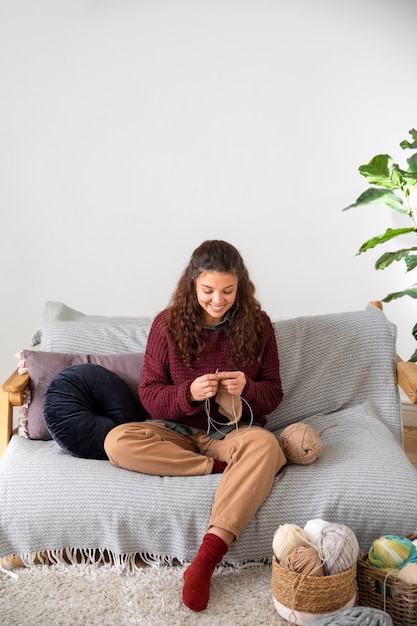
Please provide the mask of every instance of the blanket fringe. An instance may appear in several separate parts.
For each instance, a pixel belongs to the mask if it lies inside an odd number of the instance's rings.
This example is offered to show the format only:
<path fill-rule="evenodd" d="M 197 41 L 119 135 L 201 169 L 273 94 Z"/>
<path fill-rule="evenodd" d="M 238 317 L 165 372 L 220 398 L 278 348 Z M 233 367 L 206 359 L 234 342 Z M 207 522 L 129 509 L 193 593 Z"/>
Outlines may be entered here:
<path fill-rule="evenodd" d="M 32 553 L 19 553 L 0 558 L 0 572 L 17 580 L 18 575 L 14 570 L 20 568 L 56 566 L 67 567 L 79 565 L 108 566 L 112 567 L 116 573 L 123 573 L 132 574 L 142 570 L 147 567 L 174 566 L 183 566 L 187 562 L 174 557 L 156 555 L 149 553 L 129 553 L 121 554 L 107 549 L 63 548 L 62 549 L 48 550 Z M 251 561 L 238 564 L 226 561 L 223 565 L 245 568 L 262 565 L 270 564 L 271 559 L 262 559 L 257 561 Z"/>
<path fill-rule="evenodd" d="M 0 571 L 14 578 L 18 577 L 13 568 L 25 567 L 48 566 L 52 565 L 59 566 L 86 565 L 110 565 L 117 572 L 133 573 L 149 566 L 156 567 L 163 566 L 184 565 L 177 558 L 155 555 L 147 553 L 134 553 L 120 554 L 106 549 L 92 549 L 64 548 L 31 553 L 24 553 L 14 554 L 0 559 Z"/>

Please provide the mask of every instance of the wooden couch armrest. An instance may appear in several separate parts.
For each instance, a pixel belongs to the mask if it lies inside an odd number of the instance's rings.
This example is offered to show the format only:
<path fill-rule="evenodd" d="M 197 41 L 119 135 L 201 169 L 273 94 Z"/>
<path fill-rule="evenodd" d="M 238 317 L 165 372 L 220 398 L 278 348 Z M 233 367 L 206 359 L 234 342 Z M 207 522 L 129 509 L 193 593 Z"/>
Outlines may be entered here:
<path fill-rule="evenodd" d="M 404 361 L 397 357 L 397 374 L 398 384 L 405 393 L 412 404 L 417 404 L 417 364 L 413 362 Z"/>
<path fill-rule="evenodd" d="M 24 402 L 23 393 L 29 381 L 29 374 L 19 374 L 17 369 L 6 381 L 0 389 L 0 456 L 7 446 L 12 435 L 13 425 L 13 406 L 22 406 Z"/>

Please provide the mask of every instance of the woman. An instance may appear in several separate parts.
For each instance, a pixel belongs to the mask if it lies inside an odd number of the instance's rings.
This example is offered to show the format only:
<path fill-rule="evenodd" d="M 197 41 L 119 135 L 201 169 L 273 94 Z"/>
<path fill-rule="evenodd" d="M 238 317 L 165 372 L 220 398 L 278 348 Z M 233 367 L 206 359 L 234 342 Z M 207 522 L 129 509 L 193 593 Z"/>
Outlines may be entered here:
<path fill-rule="evenodd" d="M 239 537 L 270 492 L 275 476 L 286 461 L 275 435 L 263 428 L 266 422 L 265 416 L 276 408 L 283 396 L 280 377 L 278 352 L 272 323 L 255 297 L 255 289 L 239 251 L 229 243 L 219 240 L 209 240 L 201 244 L 194 252 L 178 283 L 169 306 L 155 317 L 148 339 L 139 391 L 142 404 L 152 418 L 146 422 L 123 424 L 110 431 L 105 441 L 106 452 L 113 465 L 154 475 L 183 476 L 223 473 L 216 492 L 207 531 L 197 554 L 185 573 L 182 597 L 185 605 L 196 612 L 205 609 L 209 599 L 211 576 L 225 555 L 230 544 Z"/>

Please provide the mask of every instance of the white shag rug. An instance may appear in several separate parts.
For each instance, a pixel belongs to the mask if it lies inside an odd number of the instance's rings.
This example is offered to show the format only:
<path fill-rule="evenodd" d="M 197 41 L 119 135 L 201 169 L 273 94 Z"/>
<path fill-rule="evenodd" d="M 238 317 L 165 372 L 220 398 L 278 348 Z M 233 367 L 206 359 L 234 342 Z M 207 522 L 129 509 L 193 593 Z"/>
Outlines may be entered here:
<path fill-rule="evenodd" d="M 195 614 L 184 606 L 181 599 L 182 577 L 185 567 L 179 566 L 147 566 L 132 573 L 126 572 L 121 573 L 110 565 L 95 566 L 91 565 L 41 565 L 28 568 L 15 568 L 11 571 L 18 575 L 17 580 L 0 571 L 0 626 L 180 626 L 184 625 L 211 626 L 226 624 L 233 626 L 285 626 L 289 623 L 279 616 L 273 604 L 271 589 L 271 565 L 253 565 L 245 567 L 218 567 L 212 578 L 210 600 L 206 610 Z"/>

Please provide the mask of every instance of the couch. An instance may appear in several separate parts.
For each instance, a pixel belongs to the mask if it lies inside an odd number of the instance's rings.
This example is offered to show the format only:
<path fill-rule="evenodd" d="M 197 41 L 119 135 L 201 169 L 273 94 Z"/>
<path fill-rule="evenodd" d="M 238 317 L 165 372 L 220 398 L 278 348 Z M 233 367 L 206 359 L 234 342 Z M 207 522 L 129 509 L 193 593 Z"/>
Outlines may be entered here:
<path fill-rule="evenodd" d="M 47 302 L 39 328 L 34 332 L 31 348 L 25 351 L 19 368 L 2 387 L 0 394 L 0 556 L 3 564 L 17 559 L 24 564 L 76 559 L 95 561 L 108 557 L 121 567 L 131 566 L 138 559 L 161 563 L 187 562 L 193 558 L 206 531 L 213 496 L 221 476 L 171 477 L 149 476 L 113 467 L 106 458 L 82 458 L 49 434 L 41 411 L 46 391 L 61 372 L 78 364 L 93 363 L 121 378 L 137 397 L 137 387 L 151 317 L 111 317 L 86 315 L 62 303 Z M 269 415 L 267 427 L 277 436 L 290 424 L 303 422 L 321 434 L 321 456 L 311 464 L 288 464 L 276 478 L 272 491 L 241 537 L 229 550 L 224 561 L 233 564 L 271 561 L 273 533 L 283 523 L 303 525 L 309 520 L 318 519 L 345 524 L 355 532 L 362 552 L 367 550 L 375 538 L 385 534 L 417 533 L 417 472 L 403 450 L 403 430 L 397 374 L 396 328 L 379 308 L 369 305 L 363 310 L 274 320 L 285 397 L 279 407 Z M 404 364 L 402 380 L 413 402 L 414 389 L 408 364 Z M 16 405 L 26 405 L 19 429 L 14 428 Z"/>

